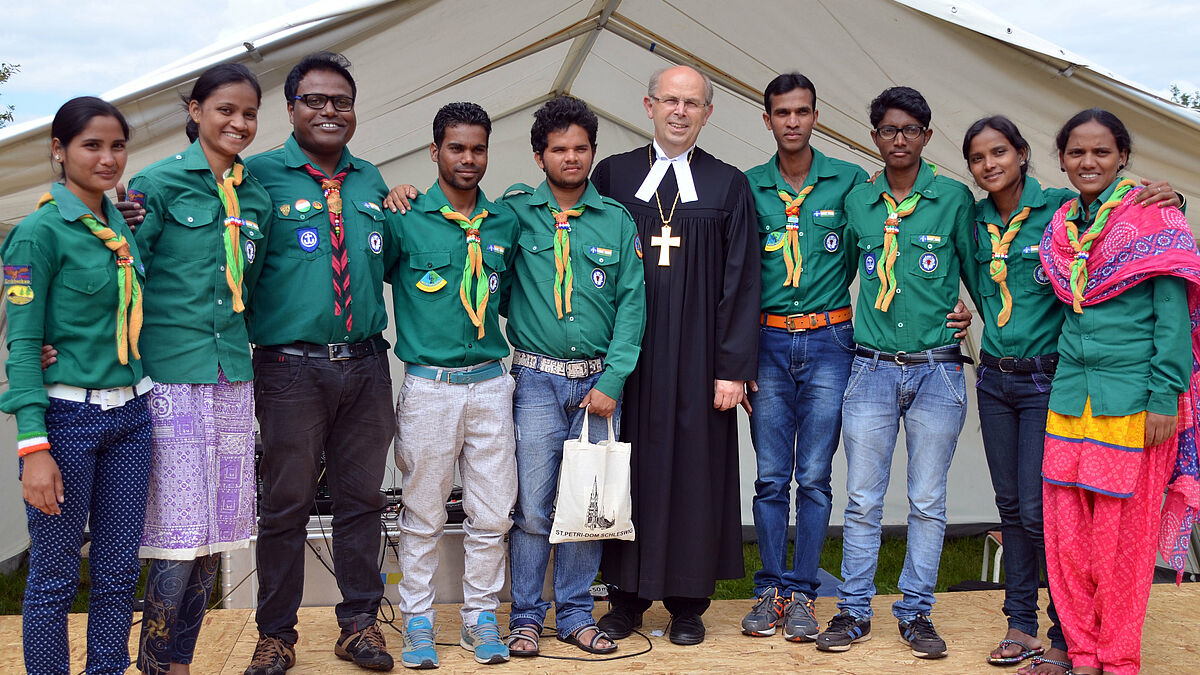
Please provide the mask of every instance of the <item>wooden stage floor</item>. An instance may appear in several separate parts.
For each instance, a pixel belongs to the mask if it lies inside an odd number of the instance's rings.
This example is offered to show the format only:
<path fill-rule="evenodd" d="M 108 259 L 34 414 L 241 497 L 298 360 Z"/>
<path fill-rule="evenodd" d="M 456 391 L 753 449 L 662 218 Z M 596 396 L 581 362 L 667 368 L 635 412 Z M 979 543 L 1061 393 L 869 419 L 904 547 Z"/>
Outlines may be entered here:
<path fill-rule="evenodd" d="M 541 658 L 515 660 L 501 667 L 476 665 L 468 652 L 457 646 L 459 619 L 456 606 L 439 606 L 439 642 L 455 642 L 455 646 L 438 646 L 442 673 L 544 672 L 549 673 L 604 673 L 620 671 L 647 673 L 754 672 L 793 670 L 816 673 L 909 673 L 936 674 L 985 673 L 993 675 L 1015 672 L 1015 667 L 1002 669 L 986 664 L 984 658 L 1005 632 L 1001 591 L 940 593 L 932 619 L 949 646 L 948 657 L 930 661 L 916 660 L 899 640 L 890 605 L 898 596 L 878 596 L 874 604 L 873 638 L 842 654 L 819 653 L 811 644 L 789 644 L 778 634 L 771 638 L 752 638 L 741 635 L 738 622 L 751 605 L 749 600 L 717 601 L 705 615 L 707 638 L 700 647 L 678 647 L 659 635 L 648 638 L 653 648 L 649 653 L 615 661 L 590 662 Z M 1144 631 L 1143 672 L 1148 674 L 1200 672 L 1200 584 L 1175 585 L 1154 585 Z M 251 610 L 214 610 L 207 615 L 192 673 L 240 675 L 250 660 L 257 636 Z M 332 608 L 301 608 L 297 664 L 288 675 L 324 673 L 365 673 L 334 657 L 331 649 L 338 633 Z M 19 616 L 0 616 L 0 673 L 23 673 Z M 86 615 L 71 614 L 72 672 L 82 672 Z M 541 639 L 543 654 L 555 656 L 588 656 L 550 637 Z M 668 616 L 658 603 L 645 616 L 644 633 L 664 629 Z M 639 652 L 650 646 L 636 634 L 621 642 L 617 655 Z M 824 622 L 834 613 L 834 599 L 821 597 L 817 602 L 818 618 Z M 399 635 L 384 625 L 384 631 L 399 671 Z M 131 653 L 136 653 L 137 625 L 130 641 Z M 597 609 L 597 616 L 607 608 L 603 603 Z M 503 626 L 508 616 L 500 615 Z"/>

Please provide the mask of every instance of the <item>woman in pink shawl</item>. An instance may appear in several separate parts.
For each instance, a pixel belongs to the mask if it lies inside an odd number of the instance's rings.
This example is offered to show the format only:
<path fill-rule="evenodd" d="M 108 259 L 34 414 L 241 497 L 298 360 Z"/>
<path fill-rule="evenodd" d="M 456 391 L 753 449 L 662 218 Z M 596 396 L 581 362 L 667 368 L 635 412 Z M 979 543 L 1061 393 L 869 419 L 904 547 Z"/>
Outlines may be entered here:
<path fill-rule="evenodd" d="M 1195 511 L 1200 502 L 1195 438 L 1198 334 L 1191 329 L 1200 324 L 1200 256 L 1184 215 L 1176 208 L 1144 209 L 1133 206 L 1139 187 L 1118 175 L 1130 159 L 1131 137 L 1121 121 L 1106 110 L 1090 109 L 1073 116 L 1056 136 L 1060 164 L 1081 196 L 1062 205 L 1041 240 L 1040 255 L 1057 296 L 1069 305 L 1058 347 L 1060 359 L 1051 394 L 1043 463 L 1045 538 L 1048 574 L 1075 674 L 1136 673 L 1140 669 L 1141 635 L 1157 549 L 1174 568 L 1181 570 Z M 1165 506 L 1161 501 L 1164 489 L 1170 489 Z"/>

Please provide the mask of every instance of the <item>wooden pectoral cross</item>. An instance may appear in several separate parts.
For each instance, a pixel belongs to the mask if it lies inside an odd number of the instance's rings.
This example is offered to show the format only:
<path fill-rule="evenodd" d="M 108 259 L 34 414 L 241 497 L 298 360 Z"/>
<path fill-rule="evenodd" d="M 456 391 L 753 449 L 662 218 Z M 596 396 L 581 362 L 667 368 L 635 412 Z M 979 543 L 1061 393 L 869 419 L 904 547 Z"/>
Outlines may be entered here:
<path fill-rule="evenodd" d="M 670 266 L 670 248 L 681 246 L 681 238 L 677 236 L 671 237 L 671 225 L 663 223 L 661 230 L 660 235 L 651 237 L 651 246 L 656 246 L 660 248 L 659 253 L 658 266 Z"/>

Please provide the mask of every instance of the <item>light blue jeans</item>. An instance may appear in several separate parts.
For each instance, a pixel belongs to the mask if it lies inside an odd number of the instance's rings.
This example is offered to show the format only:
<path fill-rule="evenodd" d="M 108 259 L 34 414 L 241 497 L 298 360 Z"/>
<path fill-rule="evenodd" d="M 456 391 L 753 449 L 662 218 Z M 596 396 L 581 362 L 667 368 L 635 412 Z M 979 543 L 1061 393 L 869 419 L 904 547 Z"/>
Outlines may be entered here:
<path fill-rule="evenodd" d="M 542 627 L 551 602 L 542 599 L 542 589 L 552 546 L 548 539 L 551 527 L 564 441 L 580 435 L 585 411 L 578 406 L 600 377 L 600 373 L 581 379 L 573 379 L 514 365 L 511 373 L 517 383 L 513 398 L 518 481 L 518 495 L 509 539 L 511 598 L 510 628 L 533 623 Z M 593 624 L 590 588 L 598 573 L 602 550 L 602 541 L 560 543 L 553 546 L 555 558 L 553 581 L 555 601 L 555 622 L 558 635 L 565 637 L 586 626 Z M 598 442 L 607 439 L 607 423 L 602 417 L 592 415 L 589 425 L 589 441 Z M 621 407 L 619 400 L 613 422 L 619 433 Z"/>
<path fill-rule="evenodd" d="M 847 461 L 847 504 L 844 523 L 844 549 L 838 607 L 860 617 L 870 618 L 881 533 L 882 512 L 900 420 L 904 420 L 908 455 L 907 470 L 907 492 L 909 507 L 906 554 L 898 585 L 903 597 L 893 605 L 893 614 L 903 622 L 931 611 L 946 523 L 946 477 L 967 412 L 965 381 L 962 363 L 942 362 L 901 365 L 889 361 L 857 356 L 854 362 L 843 402 L 843 438 Z"/>

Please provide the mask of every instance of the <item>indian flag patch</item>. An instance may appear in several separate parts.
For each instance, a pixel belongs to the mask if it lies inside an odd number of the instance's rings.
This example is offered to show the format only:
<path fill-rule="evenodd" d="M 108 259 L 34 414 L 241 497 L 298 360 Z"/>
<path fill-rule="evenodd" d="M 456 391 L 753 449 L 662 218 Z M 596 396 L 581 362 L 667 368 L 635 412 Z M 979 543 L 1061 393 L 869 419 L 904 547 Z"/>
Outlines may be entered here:
<path fill-rule="evenodd" d="M 489 244 L 486 248 L 487 251 L 496 253 L 500 254 L 504 254 L 507 249 L 503 246 L 493 244 Z"/>
<path fill-rule="evenodd" d="M 920 235 L 918 239 L 921 243 L 941 243 L 942 239 L 942 236 L 936 235 Z"/>

